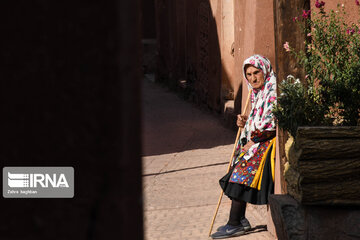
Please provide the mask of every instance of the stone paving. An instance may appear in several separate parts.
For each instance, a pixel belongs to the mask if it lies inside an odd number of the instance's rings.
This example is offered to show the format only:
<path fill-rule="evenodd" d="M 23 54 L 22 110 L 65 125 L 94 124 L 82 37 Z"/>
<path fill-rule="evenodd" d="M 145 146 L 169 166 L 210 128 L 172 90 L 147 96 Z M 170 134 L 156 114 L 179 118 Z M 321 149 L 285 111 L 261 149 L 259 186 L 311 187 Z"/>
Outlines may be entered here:
<path fill-rule="evenodd" d="M 222 126 L 220 118 L 183 100 L 175 94 L 148 80 L 144 80 L 143 91 L 143 176 L 145 240 L 170 239 L 209 239 L 208 232 L 221 189 L 218 184 L 218 179 L 225 174 L 232 149 L 236 133 Z M 246 214 L 253 228 L 248 234 L 231 239 L 274 239 L 270 233 L 266 231 L 267 213 L 266 206 L 249 205 Z M 226 223 L 231 202 L 224 195 L 214 226 L 213 233 L 219 225 Z"/>

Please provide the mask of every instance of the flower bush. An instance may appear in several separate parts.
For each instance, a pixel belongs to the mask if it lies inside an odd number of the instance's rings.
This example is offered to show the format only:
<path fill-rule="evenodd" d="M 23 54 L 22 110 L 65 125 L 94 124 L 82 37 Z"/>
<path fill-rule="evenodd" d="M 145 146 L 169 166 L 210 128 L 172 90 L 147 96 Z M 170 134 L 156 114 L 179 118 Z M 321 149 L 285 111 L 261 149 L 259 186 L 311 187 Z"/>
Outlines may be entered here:
<path fill-rule="evenodd" d="M 278 121 L 280 127 L 290 132 L 295 137 L 296 131 L 298 126 L 331 125 L 357 125 L 359 120 L 360 98 L 360 20 L 356 23 L 348 23 L 343 19 L 346 14 L 343 6 L 338 5 L 337 11 L 331 10 L 328 14 L 324 8 L 325 2 L 316 1 L 315 6 L 319 11 L 303 11 L 301 16 L 293 18 L 301 27 L 306 37 L 305 42 L 306 49 L 302 51 L 295 51 L 287 41 L 284 45 L 285 50 L 295 56 L 297 61 L 303 68 L 306 74 L 305 79 L 297 80 L 291 75 L 279 84 L 279 88 L 281 93 L 278 99 L 278 104 L 275 109 L 275 115 Z M 354 7 L 357 7 L 359 2 L 355 0 Z"/>

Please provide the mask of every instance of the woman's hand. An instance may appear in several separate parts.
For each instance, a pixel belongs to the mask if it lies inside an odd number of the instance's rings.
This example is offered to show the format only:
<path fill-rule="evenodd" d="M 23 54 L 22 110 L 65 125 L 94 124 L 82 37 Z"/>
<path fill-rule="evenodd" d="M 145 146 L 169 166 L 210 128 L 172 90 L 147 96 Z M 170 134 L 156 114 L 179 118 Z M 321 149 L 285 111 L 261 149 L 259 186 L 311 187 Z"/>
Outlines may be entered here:
<path fill-rule="evenodd" d="M 248 118 L 247 116 L 238 114 L 237 117 L 237 126 L 241 128 L 242 128 L 244 127 L 246 122 Z"/>
<path fill-rule="evenodd" d="M 243 151 L 247 152 L 251 147 L 252 146 L 255 144 L 251 139 L 243 148 Z"/>

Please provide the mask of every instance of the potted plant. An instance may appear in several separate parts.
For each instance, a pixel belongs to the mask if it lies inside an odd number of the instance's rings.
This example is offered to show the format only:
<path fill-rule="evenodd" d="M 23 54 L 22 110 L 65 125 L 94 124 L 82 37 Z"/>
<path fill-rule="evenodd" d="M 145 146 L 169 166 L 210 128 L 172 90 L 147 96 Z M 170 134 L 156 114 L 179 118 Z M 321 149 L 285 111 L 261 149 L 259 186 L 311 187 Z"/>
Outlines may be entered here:
<path fill-rule="evenodd" d="M 360 179 L 360 152 L 360 130 L 359 126 L 360 102 L 360 20 L 356 23 L 349 23 L 344 20 L 345 12 L 343 5 L 338 5 L 337 10 L 326 12 L 324 8 L 325 2 L 316 1 L 315 6 L 319 11 L 314 12 L 303 10 L 302 15 L 293 19 L 300 25 L 305 34 L 305 50 L 297 51 L 291 47 L 291 43 L 285 42 L 284 49 L 294 56 L 305 72 L 305 79 L 299 79 L 290 75 L 279 84 L 280 93 L 274 113 L 278 121 L 279 127 L 289 132 L 294 141 L 286 152 L 289 163 L 285 168 L 285 178 L 288 188 L 288 193 L 302 203 L 321 204 L 360 204 L 360 191 L 358 183 Z M 354 2 L 355 7 L 359 7 L 359 1 Z"/>

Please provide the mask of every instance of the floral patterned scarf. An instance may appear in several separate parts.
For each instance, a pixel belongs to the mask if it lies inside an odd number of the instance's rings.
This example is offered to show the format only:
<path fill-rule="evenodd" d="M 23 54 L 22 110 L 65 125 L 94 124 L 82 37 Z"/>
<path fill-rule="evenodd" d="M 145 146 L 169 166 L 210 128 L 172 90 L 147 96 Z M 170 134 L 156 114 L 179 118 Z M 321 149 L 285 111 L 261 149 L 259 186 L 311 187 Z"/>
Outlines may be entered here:
<path fill-rule="evenodd" d="M 236 151 L 234 155 L 233 163 L 235 163 L 239 160 L 239 156 L 243 156 L 243 159 L 247 160 L 251 158 L 257 151 L 259 143 L 254 144 L 247 152 L 241 152 L 240 145 L 244 144 L 251 140 L 252 135 L 256 132 L 260 134 L 265 131 L 275 131 L 276 128 L 274 116 L 272 112 L 273 111 L 273 107 L 276 102 L 276 76 L 268 59 L 260 55 L 253 55 L 244 61 L 243 66 L 243 70 L 244 78 L 248 85 L 249 90 L 252 90 L 251 97 L 251 111 L 237 144 Z M 264 75 L 264 86 L 260 89 L 253 89 L 249 82 L 247 80 L 245 70 L 245 66 L 249 64 L 257 68 L 262 70 Z"/>

